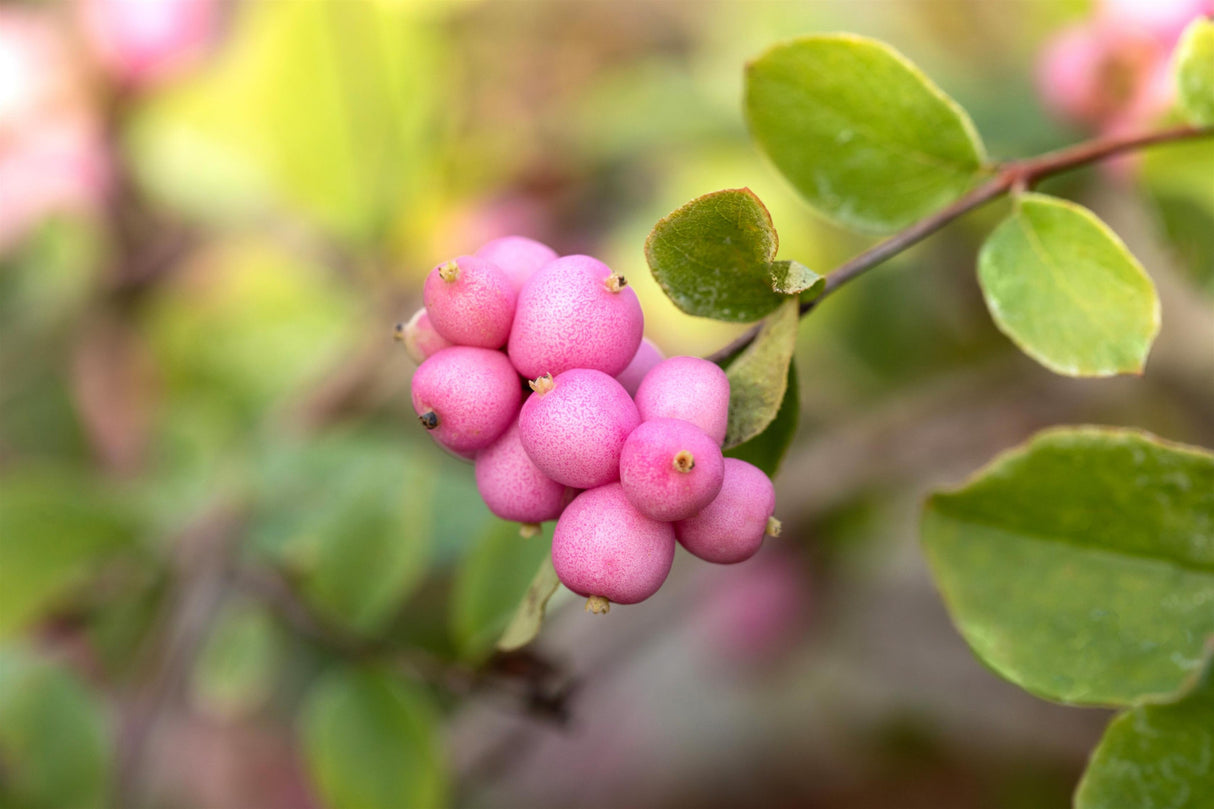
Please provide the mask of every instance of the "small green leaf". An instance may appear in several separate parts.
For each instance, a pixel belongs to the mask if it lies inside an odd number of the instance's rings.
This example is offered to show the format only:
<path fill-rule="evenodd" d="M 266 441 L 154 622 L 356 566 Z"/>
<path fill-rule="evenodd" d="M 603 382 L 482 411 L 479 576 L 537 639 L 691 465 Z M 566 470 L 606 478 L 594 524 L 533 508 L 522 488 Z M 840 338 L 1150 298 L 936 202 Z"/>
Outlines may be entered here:
<path fill-rule="evenodd" d="M 488 655 L 511 622 L 520 603 L 527 595 L 537 568 L 548 559 L 551 537 L 537 536 L 526 538 L 520 536 L 518 524 L 495 520 L 484 538 L 466 557 L 456 574 L 451 596 L 450 631 L 460 654 L 468 659 L 479 660 Z"/>
<path fill-rule="evenodd" d="M 784 295 L 801 295 L 803 300 L 813 300 L 821 294 L 825 286 L 826 279 L 798 262 L 787 260 L 773 262 L 770 266 L 771 282 L 773 290 Z"/>
<path fill-rule="evenodd" d="M 1203 681 L 1181 700 L 1172 704 L 1143 706 L 1123 713 L 1113 719 L 1092 756 L 1075 797 L 1075 809 L 1121 809 L 1125 807 L 1151 807 L 1155 809 L 1208 809 L 1214 799 L 1214 677 L 1208 672 Z"/>
<path fill-rule="evenodd" d="M 1070 202 L 1030 192 L 1019 197 L 1015 211 L 988 237 L 979 254 L 978 276 L 987 306 L 997 326 L 1028 355 L 1056 373 L 1072 376 L 1106 376 L 1122 373 L 1140 373 L 1159 328 L 1159 301 L 1150 278 L 1116 235 L 1087 209 Z"/>
<path fill-rule="evenodd" d="M 778 247 L 778 238 L 767 209 L 753 192 L 744 188 L 709 193 L 689 202 L 658 222 L 647 239 L 645 247 L 646 258 L 656 280 L 673 302 L 683 311 L 691 315 L 732 322 L 751 322 L 760 319 L 776 309 L 785 297 L 773 289 L 773 263 Z"/>
<path fill-rule="evenodd" d="M 1126 706 L 1169 698 L 1190 683 L 1202 667 L 1206 645 L 1214 634 L 1214 614 L 1210 601 L 1214 588 L 1214 455 L 1196 448 L 1167 443 L 1135 431 L 1094 428 L 1067 428 L 1047 431 L 991 463 L 959 490 L 933 494 L 926 506 L 921 530 L 928 559 L 953 620 L 977 655 L 1003 677 L 1044 698 L 1072 703 Z"/>
<path fill-rule="evenodd" d="M 725 456 L 747 461 L 763 470 L 770 477 L 774 477 L 796 433 L 800 415 L 799 387 L 795 362 L 790 362 L 788 369 L 787 386 L 775 418 L 768 427 L 755 437 L 726 451 Z"/>
<path fill-rule="evenodd" d="M 192 690 L 199 702 L 210 712 L 226 718 L 246 715 L 264 703 L 273 691 L 282 650 L 277 625 L 262 606 L 238 602 L 225 608 L 204 647 L 193 672 Z"/>
<path fill-rule="evenodd" d="M 1193 123 L 1214 127 L 1214 20 L 1198 17 L 1186 29 L 1176 51 L 1178 93 L 1181 108 Z"/>
<path fill-rule="evenodd" d="M 546 606 L 560 584 L 550 557 L 544 559 L 506 628 L 497 642 L 497 648 L 502 651 L 513 651 L 527 645 L 538 635 L 543 623 Z"/>
<path fill-rule="evenodd" d="M 0 650 L 0 763 L 4 772 L 0 780 L 0 806 L 51 809 L 55 807 L 89 809 L 108 805 L 111 776 L 108 718 L 97 701 L 72 672 L 38 659 L 23 649 L 11 648 Z"/>
<path fill-rule="evenodd" d="M 775 418 L 784 399 L 788 380 L 788 368 L 794 353 L 799 315 L 799 303 L 796 297 L 786 299 L 784 304 L 764 322 L 755 340 L 732 361 L 726 371 L 730 384 L 730 398 L 727 431 L 724 446 L 728 449 L 739 445 L 762 433 Z"/>
<path fill-rule="evenodd" d="M 446 805 L 447 781 L 436 716 L 425 693 L 380 671 L 336 670 L 320 681 L 308 696 L 303 711 L 300 732 L 309 771 L 326 805 L 339 809 L 399 809 L 403 807 L 437 807 Z"/>
<path fill-rule="evenodd" d="M 968 189 L 980 173 L 984 157 L 982 144 L 968 115 L 902 55 L 884 43 L 853 35 L 820 35 L 806 37 L 773 47 L 747 67 L 745 104 L 750 129 L 761 148 L 807 200 L 823 214 L 847 226 L 870 231 L 893 231 L 952 201 Z"/>
<path fill-rule="evenodd" d="M 136 533 L 136 522 L 128 509 L 98 488 L 95 482 L 81 475 L 63 470 L 43 470 L 6 476 L 0 485 L 0 638 L 33 621 L 68 590 L 92 572 L 102 557 L 132 543 Z"/>

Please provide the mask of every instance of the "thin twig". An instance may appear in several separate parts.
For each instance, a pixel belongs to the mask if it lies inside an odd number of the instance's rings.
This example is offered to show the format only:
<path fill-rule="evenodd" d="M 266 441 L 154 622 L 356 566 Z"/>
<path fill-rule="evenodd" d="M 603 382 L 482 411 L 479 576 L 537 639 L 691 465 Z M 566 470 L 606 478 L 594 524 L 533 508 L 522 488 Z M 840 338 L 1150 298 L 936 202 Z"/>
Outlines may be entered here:
<path fill-rule="evenodd" d="M 808 314 L 824 299 L 844 285 L 936 232 L 955 220 L 1016 188 L 1027 188 L 1044 179 L 1125 153 L 1159 144 L 1194 139 L 1214 137 L 1214 127 L 1197 127 L 1185 125 L 1134 135 L 1099 138 L 1038 156 L 1001 164 L 990 178 L 945 207 L 914 223 L 854 257 L 827 274 L 825 288 L 818 298 L 801 304 L 800 316 Z M 721 362 L 753 342 L 760 327 L 756 325 L 725 347 L 707 356 L 712 361 Z"/>

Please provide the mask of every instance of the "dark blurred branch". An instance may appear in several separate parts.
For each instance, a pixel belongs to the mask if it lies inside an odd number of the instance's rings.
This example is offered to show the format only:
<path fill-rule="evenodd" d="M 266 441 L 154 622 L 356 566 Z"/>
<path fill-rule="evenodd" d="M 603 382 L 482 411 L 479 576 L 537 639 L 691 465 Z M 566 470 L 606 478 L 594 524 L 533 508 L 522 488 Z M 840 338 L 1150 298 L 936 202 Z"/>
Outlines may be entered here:
<path fill-rule="evenodd" d="M 962 216 L 1011 191 L 1030 188 L 1041 180 L 1123 154 L 1159 144 L 1194 139 L 1214 137 L 1214 127 L 1196 127 L 1185 125 L 1146 133 L 1099 138 L 1039 156 L 1008 162 L 999 166 L 991 177 L 947 206 L 900 231 L 854 257 L 828 273 L 824 290 L 817 299 L 801 303 L 800 316 L 808 314 L 824 299 L 845 284 L 916 244 Z M 706 357 L 715 362 L 725 360 L 751 343 L 760 328 L 756 325 L 730 344 Z"/>
<path fill-rule="evenodd" d="M 563 725 L 569 720 L 569 700 L 574 684 L 567 674 L 547 660 L 528 650 L 495 654 L 479 667 L 443 660 L 416 647 L 404 648 L 356 635 L 318 614 L 299 594 L 289 579 L 274 569 L 245 567 L 236 573 L 236 586 L 268 606 L 297 633 L 349 659 L 381 663 L 398 673 L 461 697 L 481 693 L 500 698 L 514 711 L 545 722 Z"/>

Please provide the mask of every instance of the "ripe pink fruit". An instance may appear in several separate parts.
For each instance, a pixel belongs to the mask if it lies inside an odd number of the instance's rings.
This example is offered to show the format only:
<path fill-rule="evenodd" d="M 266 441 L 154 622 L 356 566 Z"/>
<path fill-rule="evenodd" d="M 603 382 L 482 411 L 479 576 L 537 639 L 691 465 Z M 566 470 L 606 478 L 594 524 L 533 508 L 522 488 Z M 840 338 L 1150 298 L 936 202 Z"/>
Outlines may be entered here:
<path fill-rule="evenodd" d="M 534 392 L 524 403 L 519 417 L 520 437 L 527 454 L 542 472 L 557 482 L 577 488 L 586 489 L 618 480 L 620 454 L 626 438 L 641 423 L 636 407 L 621 385 L 605 373 L 591 369 L 573 369 L 555 377 L 543 376 L 532 383 Z"/>
<path fill-rule="evenodd" d="M 423 290 L 423 301 L 434 329 L 443 337 L 455 344 L 493 349 L 502 347 L 508 339 L 514 317 L 517 294 L 504 273 L 495 265 L 483 259 L 472 256 L 461 256 L 434 268 L 426 279 Z"/>
<path fill-rule="evenodd" d="M 498 266 L 510 281 L 516 291 L 520 290 L 526 281 L 543 266 L 557 258 L 557 254 L 553 249 L 535 240 L 520 236 L 507 236 L 490 240 L 473 254 Z"/>
<path fill-rule="evenodd" d="M 441 349 L 450 347 L 454 345 L 435 331 L 426 310 L 423 308 L 416 311 L 407 323 L 396 325 L 396 339 L 403 340 L 407 354 L 419 365 L 426 359 Z"/>
<path fill-rule="evenodd" d="M 457 454 L 465 454 L 486 448 L 506 431 L 518 413 L 522 394 L 520 381 L 509 361 L 501 352 L 476 347 L 454 346 L 439 351 L 422 363 L 414 374 L 412 382 L 412 402 L 419 419 L 435 440 Z"/>
<path fill-rule="evenodd" d="M 646 374 L 654 367 L 664 359 L 664 354 L 649 338 L 643 338 L 641 343 L 632 359 L 624 371 L 617 375 L 616 378 L 631 396 L 635 396 L 641 382 Z"/>
<path fill-rule="evenodd" d="M 528 524 L 557 519 L 567 502 L 567 487 L 549 478 L 540 471 L 530 459 L 520 442 L 518 425 L 516 420 L 499 439 L 476 456 L 475 473 L 478 490 L 490 510 L 500 518 Z"/>
<path fill-rule="evenodd" d="M 710 361 L 694 357 L 678 356 L 660 362 L 645 376 L 635 395 L 636 405 L 643 421 L 661 418 L 679 419 L 690 422 L 701 429 L 720 445 L 724 442 L 727 424 L 730 390 L 728 378 L 720 368 Z"/>
<path fill-rule="evenodd" d="M 574 368 L 594 369 L 613 376 L 623 371 L 635 354 L 642 338 L 643 316 L 636 294 L 605 264 L 588 256 L 575 255 L 557 258 L 536 272 L 520 291 L 514 325 L 509 337 L 508 354 L 521 375 L 532 378 L 547 374 L 557 375 Z"/>
<path fill-rule="evenodd" d="M 758 468 L 741 460 L 726 458 L 724 462 L 724 479 L 720 492 L 712 502 L 697 514 L 674 524 L 677 539 L 690 553 L 709 562 L 731 564 L 746 560 L 757 552 L 766 534 L 779 535 L 780 523 L 772 517 L 775 505 L 774 488 L 769 478 Z"/>
<path fill-rule="evenodd" d="M 558 577 L 564 585 L 580 595 L 588 597 L 587 610 L 606 613 L 609 602 L 628 604 L 641 602 L 656 593 L 669 574 L 674 556 L 675 544 L 672 525 L 650 519 L 631 506 L 619 482 L 584 491 L 575 498 L 558 520 L 553 536 L 552 559 Z"/>
<path fill-rule="evenodd" d="M 691 517 L 712 502 L 721 490 L 724 473 L 723 458 L 718 444 L 700 429 L 688 422 L 674 419 L 655 419 L 641 424 L 630 434 L 623 447 L 620 462 L 620 481 L 629 500 L 642 514 L 655 520 L 670 522 Z"/>

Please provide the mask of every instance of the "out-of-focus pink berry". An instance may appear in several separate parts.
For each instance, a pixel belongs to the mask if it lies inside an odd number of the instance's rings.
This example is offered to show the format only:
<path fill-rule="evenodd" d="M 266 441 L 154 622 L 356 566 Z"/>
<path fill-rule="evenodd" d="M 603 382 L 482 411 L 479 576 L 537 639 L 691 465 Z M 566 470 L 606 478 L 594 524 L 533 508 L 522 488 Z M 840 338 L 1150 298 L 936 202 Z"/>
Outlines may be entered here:
<path fill-rule="evenodd" d="M 84 34 L 101 63 L 120 80 L 132 84 L 149 84 L 169 77 L 201 57 L 211 43 L 217 27 L 217 0 L 80 0 Z"/>
<path fill-rule="evenodd" d="M 762 544 L 765 535 L 778 533 L 779 525 L 773 518 L 775 503 L 774 487 L 768 476 L 755 466 L 737 459 L 725 458 L 724 479 L 720 492 L 712 502 L 697 514 L 674 524 L 678 541 L 692 554 L 706 561 L 722 564 L 733 564 L 746 560 L 755 554 Z"/>
<path fill-rule="evenodd" d="M 1134 28 L 1154 37 L 1166 47 L 1174 45 L 1187 25 L 1198 17 L 1214 15 L 1214 0 L 1102 0 L 1097 9 L 1098 19 L 1113 21 L 1127 28 Z"/>
<path fill-rule="evenodd" d="M 504 236 L 490 241 L 477 250 L 474 255 L 487 260 L 498 266 L 510 281 L 516 290 L 520 290 L 527 280 L 543 266 L 557 258 L 557 253 L 545 244 L 523 236 Z"/>
<path fill-rule="evenodd" d="M 424 361 L 414 374 L 411 388 L 412 402 L 419 419 L 434 439 L 457 454 L 463 455 L 486 448 L 505 432 L 517 416 L 522 396 L 520 380 L 505 355 L 498 351 L 466 346 L 454 346 L 439 351 Z"/>
<path fill-rule="evenodd" d="M 573 369 L 553 378 L 541 377 L 533 383 L 534 392 L 526 400 L 519 415 L 520 437 L 528 455 L 547 476 L 567 486 L 586 489 L 618 480 L 620 455 L 625 441 L 640 422 L 636 407 L 621 385 L 605 373 L 591 369 Z"/>
<path fill-rule="evenodd" d="M 1039 91 L 1048 109 L 1061 119 L 1093 129 L 1107 126 L 1144 101 L 1142 97 L 1160 59 L 1161 50 L 1157 41 L 1144 31 L 1119 25 L 1086 22 L 1062 31 L 1046 45 L 1038 65 L 1037 80 Z"/>
<path fill-rule="evenodd" d="M 642 341 L 643 315 L 635 292 L 605 264 L 588 256 L 574 255 L 557 258 L 536 272 L 520 291 L 514 325 L 509 338 L 508 353 L 521 375 L 532 378 L 547 374 L 556 375 L 575 368 L 595 369 L 614 377 L 626 368 Z"/>
<path fill-rule="evenodd" d="M 696 425 L 720 445 L 724 440 L 727 428 L 730 388 L 726 373 L 712 362 L 697 357 L 677 356 L 656 364 L 643 379 L 635 395 L 637 407 L 643 421 L 661 418 L 681 419 Z"/>
<path fill-rule="evenodd" d="M 672 565 L 675 548 L 674 532 L 671 524 L 653 520 L 640 513 L 629 501 L 619 483 L 613 483 L 582 492 L 573 500 L 558 520 L 553 536 L 552 559 L 558 577 L 567 588 L 591 599 L 586 608 L 598 612 L 606 611 L 607 603 L 633 604 L 644 600 L 656 593 L 668 575 Z"/>
<path fill-rule="evenodd" d="M 455 345 L 443 337 L 434 328 L 424 307 L 415 312 L 409 321 L 398 327 L 398 339 L 402 340 L 409 356 L 419 365 L 426 359 L 441 349 Z"/>
<path fill-rule="evenodd" d="M 491 511 L 502 519 L 524 523 L 540 523 L 557 518 L 568 503 L 568 488 L 546 476 L 531 460 L 521 444 L 517 420 L 495 443 L 478 453 L 475 463 L 475 475 L 479 493 Z"/>
<path fill-rule="evenodd" d="M 631 503 L 646 516 L 656 520 L 670 522 L 691 517 L 712 502 L 721 490 L 724 472 L 723 458 L 717 442 L 691 423 L 675 419 L 655 419 L 643 423 L 630 434 L 623 447 L 620 460 L 620 481 Z"/>
<path fill-rule="evenodd" d="M 641 343 L 629 364 L 616 378 L 631 396 L 635 396 L 642 380 L 647 373 L 665 358 L 661 350 L 648 338 L 643 338 Z"/>
<path fill-rule="evenodd" d="M 505 345 L 514 319 L 517 294 L 503 272 L 495 265 L 484 259 L 471 256 L 461 256 L 435 267 L 427 277 L 423 289 L 423 299 L 431 324 L 440 335 L 455 344 L 495 349 Z"/>

